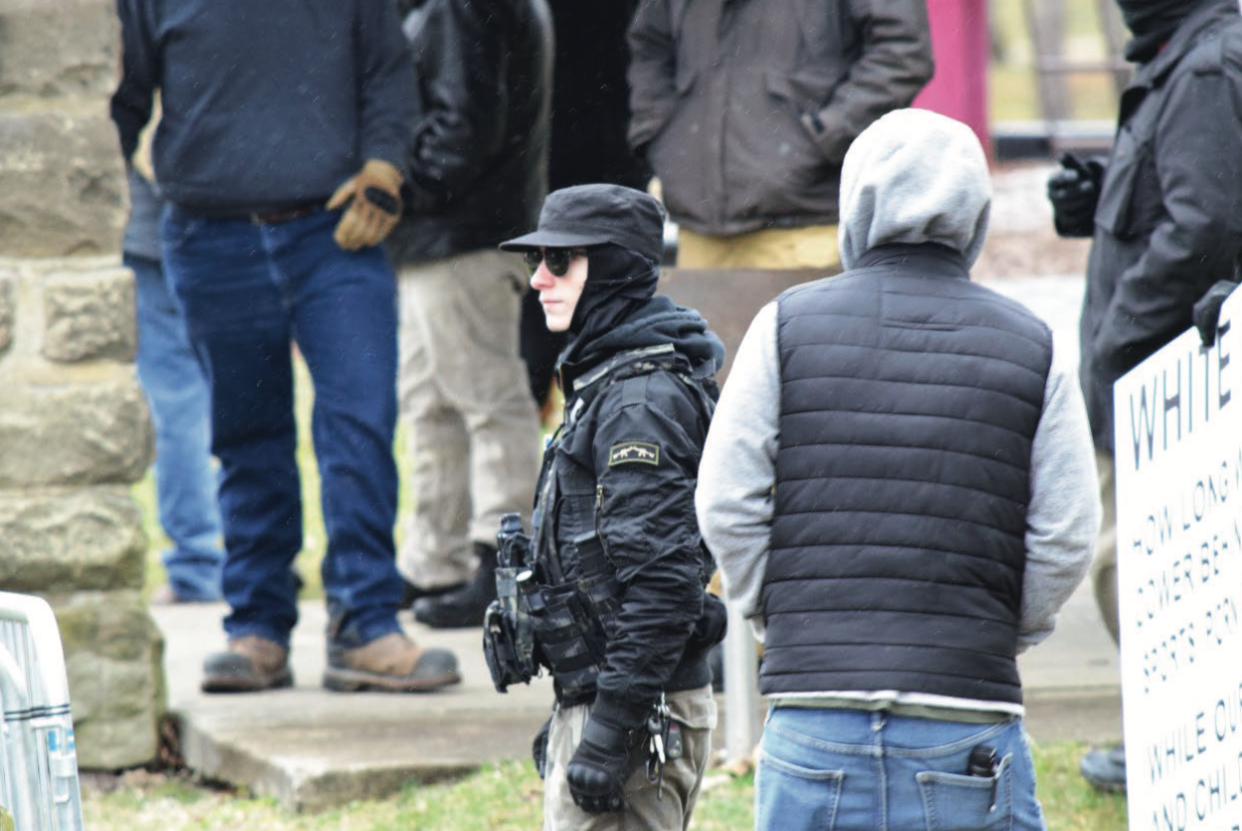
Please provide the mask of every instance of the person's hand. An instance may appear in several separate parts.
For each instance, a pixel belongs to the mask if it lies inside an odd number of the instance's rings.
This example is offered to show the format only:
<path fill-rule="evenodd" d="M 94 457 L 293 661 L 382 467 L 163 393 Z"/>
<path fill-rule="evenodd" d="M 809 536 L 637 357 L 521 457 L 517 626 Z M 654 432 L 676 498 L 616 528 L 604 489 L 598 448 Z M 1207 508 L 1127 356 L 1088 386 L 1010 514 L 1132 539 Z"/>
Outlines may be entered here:
<path fill-rule="evenodd" d="M 377 159 L 366 160 L 361 170 L 338 188 L 325 206 L 330 210 L 349 204 L 335 230 L 334 239 L 343 250 L 354 250 L 379 244 L 391 231 L 400 217 L 402 208 L 400 189 L 403 179 L 399 170 L 389 162 Z"/>
<path fill-rule="evenodd" d="M 571 795 L 576 805 L 588 813 L 620 812 L 625 806 L 624 785 L 629 771 L 630 741 L 628 732 L 591 716 L 584 727 L 582 738 L 567 768 L 566 774 Z"/>
<path fill-rule="evenodd" d="M 1103 166 L 1095 160 L 1084 162 L 1068 152 L 1061 157 L 1062 169 L 1051 175 L 1047 184 L 1047 194 L 1053 208 L 1054 222 L 1057 233 L 1064 237 L 1090 237 L 1094 231 L 1094 217 L 1100 194 L 1100 187 L 1103 176 Z"/>
<path fill-rule="evenodd" d="M 1215 343 L 1220 312 L 1223 302 L 1239 286 L 1237 282 L 1222 280 L 1216 283 L 1194 304 L 1192 312 L 1192 320 L 1200 335 L 1202 344 L 1206 346 L 1211 346 Z"/>

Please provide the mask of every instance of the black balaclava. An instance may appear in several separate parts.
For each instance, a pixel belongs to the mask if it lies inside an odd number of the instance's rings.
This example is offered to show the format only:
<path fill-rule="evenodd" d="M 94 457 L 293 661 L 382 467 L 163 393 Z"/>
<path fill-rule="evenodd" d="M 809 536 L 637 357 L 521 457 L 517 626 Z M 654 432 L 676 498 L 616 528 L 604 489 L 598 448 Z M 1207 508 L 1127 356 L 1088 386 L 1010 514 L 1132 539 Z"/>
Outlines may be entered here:
<path fill-rule="evenodd" d="M 1134 36 L 1125 46 L 1124 50 L 1126 59 L 1133 62 L 1145 62 L 1156 56 L 1161 46 L 1170 39 L 1182 21 L 1200 4 L 1201 0 L 1117 0 L 1127 27 Z"/>
<path fill-rule="evenodd" d="M 631 249 L 613 244 L 604 244 L 588 248 L 588 269 L 587 278 L 571 319 L 569 330 L 571 341 L 562 356 L 562 360 L 570 360 L 581 355 L 583 349 L 602 335 L 612 329 L 635 309 L 643 305 L 655 294 L 659 278 L 659 270 L 657 264 Z"/>

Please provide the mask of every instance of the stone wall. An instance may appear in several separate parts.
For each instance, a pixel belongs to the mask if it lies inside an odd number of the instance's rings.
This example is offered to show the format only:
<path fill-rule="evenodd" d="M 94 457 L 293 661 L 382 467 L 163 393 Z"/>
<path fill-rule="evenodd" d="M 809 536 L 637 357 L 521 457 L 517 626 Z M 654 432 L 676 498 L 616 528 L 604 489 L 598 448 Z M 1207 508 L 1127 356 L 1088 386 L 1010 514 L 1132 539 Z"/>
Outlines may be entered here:
<path fill-rule="evenodd" d="M 143 476 L 152 456 L 152 432 L 144 398 L 134 373 L 135 309 L 132 275 L 112 258 L 0 260 L 0 588 L 37 594 L 49 599 L 58 620 L 66 657 L 79 763 L 83 768 L 114 769 L 147 763 L 158 754 L 158 724 L 164 713 L 163 643 L 141 597 L 147 548 L 139 509 L 130 495 L 130 485 Z"/>
<path fill-rule="evenodd" d="M 109 96 L 118 76 L 119 30 L 111 0 L 0 0 L 0 148 L 0 252 L 5 256 L 57 256 L 115 252 L 124 220 L 124 179 L 115 132 L 108 116 Z"/>
<path fill-rule="evenodd" d="M 165 708 L 162 639 L 141 598 L 146 548 L 139 509 L 130 497 L 130 485 L 143 475 L 151 459 L 152 436 L 144 398 L 134 375 L 135 315 L 132 276 L 119 265 L 118 247 L 126 212 L 124 172 L 107 108 L 119 66 L 119 31 L 112 0 L 0 0 L 0 201 L 0 390 L 0 589 L 40 594 L 50 601 L 59 623 L 66 657 L 79 763 L 83 768 L 110 769 L 145 764 L 158 754 L 158 725 Z"/>

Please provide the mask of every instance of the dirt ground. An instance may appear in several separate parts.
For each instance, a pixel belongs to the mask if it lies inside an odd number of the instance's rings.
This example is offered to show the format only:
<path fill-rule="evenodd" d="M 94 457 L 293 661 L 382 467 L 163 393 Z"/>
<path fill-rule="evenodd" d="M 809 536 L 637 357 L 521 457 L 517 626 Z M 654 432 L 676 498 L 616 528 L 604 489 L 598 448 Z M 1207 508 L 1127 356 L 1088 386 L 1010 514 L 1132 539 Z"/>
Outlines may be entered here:
<path fill-rule="evenodd" d="M 993 169 L 993 202 L 988 238 L 980 258 L 972 269 L 973 279 L 982 281 L 1043 275 L 1082 275 L 1085 270 L 1090 239 L 1061 239 L 1053 231 L 1051 208 L 1045 190 L 1047 177 L 1056 167 L 1051 161 L 997 163 Z"/>

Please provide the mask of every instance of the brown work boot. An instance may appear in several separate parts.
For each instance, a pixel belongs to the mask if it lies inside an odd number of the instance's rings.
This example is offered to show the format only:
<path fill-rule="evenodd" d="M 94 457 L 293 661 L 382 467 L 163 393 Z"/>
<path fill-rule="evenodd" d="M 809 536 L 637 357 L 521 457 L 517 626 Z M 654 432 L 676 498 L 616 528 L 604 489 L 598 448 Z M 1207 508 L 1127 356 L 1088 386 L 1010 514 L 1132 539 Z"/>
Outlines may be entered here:
<path fill-rule="evenodd" d="M 347 692 L 371 690 L 397 692 L 419 692 L 430 691 L 461 682 L 457 660 L 452 652 L 442 649 L 420 649 L 404 633 L 394 632 L 355 648 L 345 648 L 330 641 L 328 649 L 328 663 L 323 679 L 323 685 L 328 689 Z"/>
<path fill-rule="evenodd" d="M 250 692 L 293 685 L 293 677 L 288 662 L 288 650 L 274 642 L 256 635 L 229 639 L 227 651 L 211 654 L 204 660 L 204 674 L 201 686 L 202 692 Z"/>

